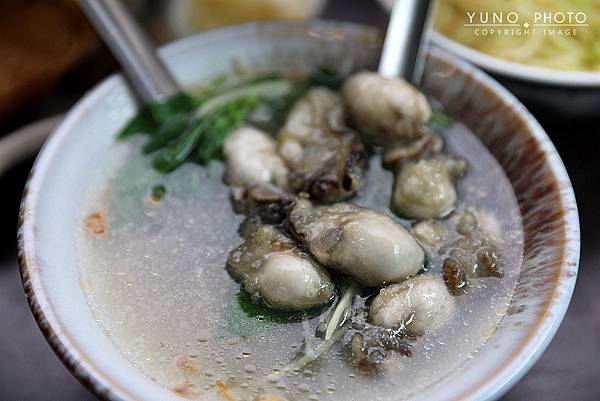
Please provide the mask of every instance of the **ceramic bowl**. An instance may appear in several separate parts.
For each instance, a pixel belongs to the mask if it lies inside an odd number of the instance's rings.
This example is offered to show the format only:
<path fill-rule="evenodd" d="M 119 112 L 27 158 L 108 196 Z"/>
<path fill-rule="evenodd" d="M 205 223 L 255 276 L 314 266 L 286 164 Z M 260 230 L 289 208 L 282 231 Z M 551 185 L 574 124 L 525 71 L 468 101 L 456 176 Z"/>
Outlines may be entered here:
<path fill-rule="evenodd" d="M 0 178 L 4 173 L 8 172 L 11 167 L 27 157 L 32 157 L 35 153 L 42 145 L 55 126 L 59 123 L 63 116 L 61 115 L 54 115 L 31 123 L 18 129 L 4 137 L 0 138 Z"/>
<path fill-rule="evenodd" d="M 569 118 L 577 118 L 595 115 L 598 113 L 600 101 L 600 72 L 570 71 L 563 71 L 520 64 L 491 56 L 463 45 L 435 31 L 431 37 L 434 44 L 480 67 L 489 72 L 522 101 L 546 112 L 558 112 Z"/>
<path fill-rule="evenodd" d="M 490 73 L 512 92 L 516 94 L 520 100 L 545 112 L 558 112 L 566 117 L 575 118 L 597 115 L 600 102 L 600 71 L 564 71 L 521 64 L 498 58 L 468 47 L 438 32 L 433 31 L 432 42 L 455 55 L 474 64 Z M 389 11 L 393 4 L 394 0 L 378 0 L 382 7 Z M 456 24 L 463 23 L 457 20 Z"/>
<path fill-rule="evenodd" d="M 579 226 L 575 200 L 568 176 L 556 150 L 542 128 L 513 95 L 479 69 L 435 48 L 429 55 L 424 84 L 424 89 L 440 101 L 450 114 L 470 127 L 502 165 L 515 191 L 521 211 L 525 238 L 522 270 L 513 300 L 497 331 L 473 359 L 467 359 L 456 373 L 443 377 L 413 399 L 419 400 L 489 400 L 497 398 L 518 381 L 543 352 L 557 329 L 566 311 L 575 282 L 579 255 Z M 55 130 L 38 157 L 25 190 L 20 216 L 19 255 L 23 283 L 32 311 L 49 343 L 70 370 L 101 399 L 123 401 L 180 399 L 138 371 L 115 348 L 93 318 L 80 285 L 74 247 L 75 230 L 81 222 L 80 207 L 88 183 L 105 161 L 104 155 L 114 146 L 115 134 L 136 109 L 136 101 L 122 76 L 114 75 L 102 82 L 79 101 Z M 219 73 L 232 71 L 232 59 L 243 59 L 247 65 L 266 69 L 307 68 L 344 63 L 356 68 L 367 68 L 376 66 L 382 38 L 373 29 L 345 23 L 317 21 L 301 23 L 255 23 L 208 32 L 179 41 L 160 50 L 162 56 L 183 86 L 193 84 Z"/>

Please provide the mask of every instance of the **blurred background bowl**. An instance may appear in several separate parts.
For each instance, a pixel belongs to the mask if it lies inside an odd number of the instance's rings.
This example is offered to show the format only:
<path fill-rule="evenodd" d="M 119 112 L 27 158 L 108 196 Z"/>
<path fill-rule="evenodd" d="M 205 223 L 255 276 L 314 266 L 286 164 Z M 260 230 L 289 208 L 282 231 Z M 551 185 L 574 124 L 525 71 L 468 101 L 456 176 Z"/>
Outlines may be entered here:
<path fill-rule="evenodd" d="M 556 112 L 572 118 L 578 118 L 596 115 L 600 107 L 600 71 L 574 71 L 545 68 L 513 62 L 487 54 L 464 45 L 450 38 L 439 32 L 433 31 L 432 42 L 455 55 L 476 65 L 487 71 L 511 91 L 522 101 L 531 106 L 535 107 L 547 112 Z M 387 11 L 391 10 L 394 0 L 377 0 Z M 494 10 L 492 2 L 490 2 L 490 11 Z M 455 23 L 460 24 L 461 20 Z"/>
<path fill-rule="evenodd" d="M 550 112 L 557 112 L 575 118 L 596 115 L 600 109 L 600 72 L 574 71 L 562 71 L 525 65 L 504 60 L 467 47 L 449 38 L 438 32 L 434 32 L 432 38 L 433 43 L 449 51 L 455 55 L 472 63 L 487 71 L 518 97 L 521 101 Z"/>
<path fill-rule="evenodd" d="M 313 18 L 320 14 L 327 0 L 305 0 L 299 1 L 279 0 L 169 0 L 166 12 L 168 31 L 175 37 L 184 37 L 196 32 L 251 21 L 274 20 L 299 20 Z"/>

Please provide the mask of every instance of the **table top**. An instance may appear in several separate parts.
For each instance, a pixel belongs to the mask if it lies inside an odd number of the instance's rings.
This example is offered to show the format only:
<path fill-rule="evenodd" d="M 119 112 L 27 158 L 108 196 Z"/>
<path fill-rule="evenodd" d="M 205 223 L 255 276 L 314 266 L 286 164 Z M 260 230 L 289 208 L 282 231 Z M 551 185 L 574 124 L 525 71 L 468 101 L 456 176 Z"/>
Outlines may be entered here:
<path fill-rule="evenodd" d="M 597 207 L 600 190 L 600 158 L 598 154 L 600 115 L 596 118 L 570 120 L 557 114 L 535 109 L 535 105 L 527 105 L 547 131 L 558 149 L 572 180 L 579 208 L 582 231 L 582 252 L 578 281 L 570 308 L 560 329 L 547 350 L 531 370 L 502 400 L 509 401 L 563 401 L 567 400 L 594 401 L 600 399 L 600 364 L 597 359 L 600 354 L 600 298 L 596 294 L 600 281 L 600 211 Z M 7 401 L 38 400 L 76 401 L 94 400 L 93 396 L 73 378 L 47 345 L 30 312 L 23 293 L 17 266 L 15 235 L 19 198 L 31 163 L 29 159 L 0 179 L 2 212 L 0 222 L 0 339 L 0 399 Z M 363 0 L 331 0 L 325 12 L 325 17 L 352 21 L 384 27 L 387 19 L 386 15 L 371 3 Z M 61 107 L 66 110 L 69 100 Z"/>

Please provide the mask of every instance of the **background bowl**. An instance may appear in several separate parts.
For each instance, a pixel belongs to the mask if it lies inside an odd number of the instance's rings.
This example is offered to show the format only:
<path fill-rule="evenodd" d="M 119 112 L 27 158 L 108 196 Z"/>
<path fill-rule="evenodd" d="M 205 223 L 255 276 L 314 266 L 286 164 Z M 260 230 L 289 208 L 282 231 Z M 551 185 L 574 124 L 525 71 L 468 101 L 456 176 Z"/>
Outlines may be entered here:
<path fill-rule="evenodd" d="M 579 253 L 579 227 L 575 200 L 568 176 L 554 147 L 538 123 L 510 93 L 482 72 L 435 48 L 430 54 L 423 87 L 442 103 L 450 114 L 470 127 L 502 165 L 516 193 L 523 219 L 525 244 L 522 270 L 513 300 L 497 331 L 473 359 L 466 359 L 456 372 L 439 380 L 414 399 L 421 400 L 480 400 L 497 398 L 519 379 L 543 352 L 563 318 L 575 283 Z M 55 131 L 36 160 L 22 203 L 19 234 L 19 256 L 24 287 L 32 310 L 43 332 L 58 355 L 77 377 L 101 398 L 112 400 L 162 400 L 179 398 L 151 380 L 130 364 L 115 348 L 94 320 L 80 286 L 74 247 L 75 230 L 81 225 L 80 208 L 84 193 L 93 175 L 103 166 L 105 155 L 114 145 L 115 133 L 135 111 L 136 103 L 123 77 L 112 76 L 93 89 L 73 108 Z M 161 54 L 183 86 L 197 83 L 218 73 L 232 71 L 232 59 L 243 59 L 246 65 L 267 69 L 310 68 L 323 65 L 359 68 L 375 67 L 382 40 L 374 29 L 351 24 L 318 21 L 310 23 L 256 23 L 209 32 L 176 42 L 161 50 Z"/>
<path fill-rule="evenodd" d="M 468 47 L 434 30 L 432 37 L 433 43 L 457 56 L 474 64 L 489 72 L 520 99 L 527 104 L 546 111 L 555 111 L 570 117 L 583 117 L 597 115 L 600 102 L 600 72 L 592 71 L 564 71 L 521 64 L 501 59 Z M 385 9 L 390 10 L 394 0 L 377 0 Z M 458 25 L 465 21 L 456 21 Z"/>
<path fill-rule="evenodd" d="M 596 115 L 599 109 L 600 99 L 600 72 L 568 71 L 555 70 L 515 63 L 492 56 L 465 46 L 437 32 L 433 32 L 432 39 L 434 44 L 484 69 L 489 72 L 521 100 L 535 107 L 548 111 L 556 111 L 570 117 L 582 117 Z"/>

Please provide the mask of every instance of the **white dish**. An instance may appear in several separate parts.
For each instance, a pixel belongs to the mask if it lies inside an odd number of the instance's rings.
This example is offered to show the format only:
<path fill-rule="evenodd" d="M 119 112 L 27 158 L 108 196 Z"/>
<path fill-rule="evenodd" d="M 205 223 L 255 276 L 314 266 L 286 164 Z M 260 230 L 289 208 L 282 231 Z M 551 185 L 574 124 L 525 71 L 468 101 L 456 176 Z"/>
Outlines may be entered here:
<path fill-rule="evenodd" d="M 55 115 L 26 125 L 16 130 L 4 137 L 0 139 L 0 176 L 17 163 L 23 159 L 34 154 L 42 145 L 53 129 L 61 120 L 65 116 L 61 115 Z"/>
<path fill-rule="evenodd" d="M 442 48 L 461 58 L 470 62 L 491 73 L 528 105 L 540 107 L 544 110 L 558 111 L 570 117 L 579 117 L 597 114 L 600 101 L 600 71 L 565 71 L 520 64 L 489 55 L 465 46 L 438 32 L 434 31 L 431 36 L 433 44 Z M 389 11 L 395 0 L 378 0 L 384 9 Z"/>

